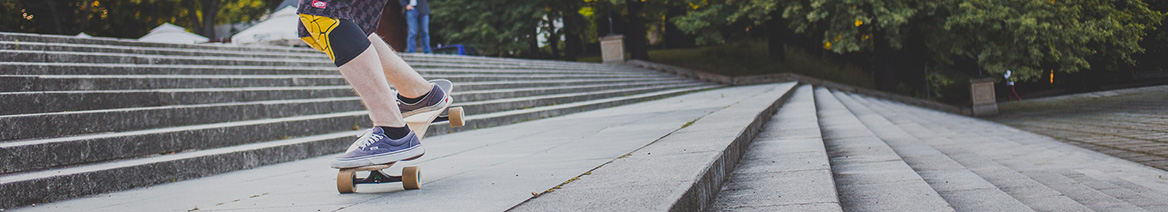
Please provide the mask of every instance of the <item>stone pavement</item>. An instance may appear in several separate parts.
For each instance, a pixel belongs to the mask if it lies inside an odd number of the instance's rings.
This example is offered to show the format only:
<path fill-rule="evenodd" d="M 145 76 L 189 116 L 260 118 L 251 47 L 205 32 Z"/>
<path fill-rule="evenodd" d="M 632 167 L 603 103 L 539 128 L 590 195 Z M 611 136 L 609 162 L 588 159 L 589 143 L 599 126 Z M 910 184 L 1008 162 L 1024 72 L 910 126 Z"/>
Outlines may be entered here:
<path fill-rule="evenodd" d="M 0 32 L 0 195 L 0 208 L 13 208 L 197 178 L 342 152 L 351 140 L 352 129 L 369 127 L 367 113 L 353 90 L 323 53 L 307 48 L 149 43 L 127 40 Z M 723 86 L 625 65 L 471 56 L 423 54 L 399 54 L 426 79 L 446 79 L 456 82 L 452 106 L 464 108 L 466 126 L 453 128 L 446 124 L 434 124 L 427 134 L 434 135 L 498 126 L 664 98 Z"/>
<path fill-rule="evenodd" d="M 407 165 L 421 165 L 423 189 L 406 191 L 398 184 L 358 186 L 356 194 L 338 194 L 335 187 L 336 170 L 326 167 L 332 155 L 232 172 L 214 176 L 15 209 L 10 211 L 360 211 L 383 210 L 424 211 L 1127 211 L 1168 211 L 1168 172 L 1067 144 L 1051 138 L 989 121 L 906 105 L 899 102 L 803 84 L 781 83 L 775 84 L 715 89 L 670 98 L 502 126 L 431 137 L 427 142 L 428 155 Z"/>
<path fill-rule="evenodd" d="M 712 90 L 659 100 L 497 127 L 431 137 L 426 140 L 427 156 L 408 164 L 420 166 L 422 171 L 422 190 L 403 191 L 400 184 L 360 185 L 357 194 L 338 194 L 335 187 L 336 170 L 327 166 L 333 155 L 267 166 L 208 177 L 149 187 L 15 209 L 9 211 L 51 211 L 74 210 L 97 211 L 312 211 L 359 211 L 382 210 L 417 211 L 504 211 L 533 197 L 533 192 L 542 192 L 605 163 L 641 148 L 697 119 L 774 88 L 774 84 Z"/>
<path fill-rule="evenodd" d="M 987 119 L 1032 132 L 1053 137 L 1071 144 L 1160 169 L 1168 170 L 1168 86 L 1149 87 L 1100 92 L 1002 103 L 998 105 L 1001 115 Z"/>

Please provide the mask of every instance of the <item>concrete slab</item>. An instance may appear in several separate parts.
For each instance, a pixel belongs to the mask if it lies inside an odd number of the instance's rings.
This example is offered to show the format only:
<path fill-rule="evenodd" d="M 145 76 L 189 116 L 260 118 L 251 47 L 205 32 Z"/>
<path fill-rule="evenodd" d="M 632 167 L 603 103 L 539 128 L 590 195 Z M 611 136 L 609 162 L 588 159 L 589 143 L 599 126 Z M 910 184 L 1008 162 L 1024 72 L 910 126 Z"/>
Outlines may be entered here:
<path fill-rule="evenodd" d="M 823 142 L 819 135 L 819 128 L 815 127 L 818 117 L 806 114 L 815 112 L 811 86 L 806 85 L 795 90 L 791 97 L 780 109 L 747 150 L 739 165 L 729 177 L 719 193 L 710 211 L 796 211 L 800 210 L 841 211 L 833 177 Z M 789 127 L 791 126 L 813 126 L 811 127 Z"/>
<path fill-rule="evenodd" d="M 301 211 L 318 210 L 385 210 L 458 211 L 498 211 L 505 210 L 530 198 L 533 192 L 542 192 L 605 163 L 642 147 L 680 128 L 688 122 L 770 89 L 774 85 L 717 89 L 660 100 L 605 109 L 493 128 L 474 130 L 427 138 L 425 144 L 428 151 L 425 157 L 407 164 L 422 167 L 422 190 L 403 191 L 399 184 L 358 186 L 358 194 L 338 194 L 335 189 L 336 170 L 326 167 L 333 155 L 274 165 L 192 180 L 23 208 L 11 209 L 6 211 L 55 211 L 75 209 L 90 211 L 188 211 L 196 208 L 200 211 L 261 210 Z"/>
<path fill-rule="evenodd" d="M 698 119 L 690 125 L 660 139 L 645 147 L 597 168 L 575 180 L 518 206 L 512 211 L 544 211 L 561 209 L 565 206 L 571 206 L 571 210 L 594 211 L 661 211 L 665 210 L 696 211 L 706 210 L 721 187 L 721 183 L 733 169 L 746 146 L 762 126 L 763 120 L 771 115 L 763 112 L 768 108 L 773 108 L 778 100 L 793 87 L 793 83 L 751 86 L 759 92 L 736 94 L 750 98 Z M 600 206 L 584 202 L 594 202 L 605 203 Z"/>

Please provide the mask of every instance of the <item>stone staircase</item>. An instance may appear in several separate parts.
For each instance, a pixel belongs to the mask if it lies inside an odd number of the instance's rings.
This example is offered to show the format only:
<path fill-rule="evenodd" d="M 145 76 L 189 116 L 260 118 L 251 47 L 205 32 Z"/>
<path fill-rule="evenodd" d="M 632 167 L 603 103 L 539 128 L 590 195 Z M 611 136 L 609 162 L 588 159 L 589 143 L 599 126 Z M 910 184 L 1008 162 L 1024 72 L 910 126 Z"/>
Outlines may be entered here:
<path fill-rule="evenodd" d="M 177 181 L 340 152 L 352 142 L 359 129 L 367 128 L 368 117 L 358 98 L 325 55 L 310 49 L 298 48 L 143 43 L 129 40 L 76 38 L 64 36 L 0 33 L 0 120 L 0 193 L 4 193 L 0 208 L 8 208 Z M 662 98 L 721 86 L 628 66 L 533 60 L 439 55 L 403 54 L 403 58 L 427 79 L 450 79 L 456 83 L 455 106 L 465 107 L 467 126 L 454 129 L 438 123 L 429 135 L 485 128 Z"/>
<path fill-rule="evenodd" d="M 928 110 L 855 94 L 816 88 L 814 92 L 815 108 L 822 136 L 823 151 L 816 145 L 790 145 L 786 148 L 750 149 L 747 158 L 756 155 L 770 159 L 745 160 L 724 188 L 713 208 L 717 211 L 765 208 L 787 210 L 806 208 L 801 202 L 811 198 L 815 204 L 840 205 L 835 210 L 858 211 L 1168 211 L 1168 181 L 1163 178 L 1166 172 L 1075 147 L 1052 139 L 981 120 Z M 770 189 L 781 191 L 792 188 L 767 181 L 765 175 L 786 176 L 790 173 L 811 172 L 822 169 L 823 161 L 829 161 L 833 179 L 821 174 L 808 176 L 803 181 L 834 182 L 839 199 L 824 198 L 823 192 L 780 192 L 788 195 L 774 195 L 770 205 L 758 205 L 720 196 L 742 195 L 753 190 Z M 806 141 L 808 139 L 783 139 L 795 135 L 811 135 L 815 132 L 797 132 L 780 127 L 788 122 L 779 122 L 779 126 L 762 131 L 764 136 L 774 134 L 779 139 L 762 137 L 758 140 L 767 143 Z M 778 166 L 762 174 L 752 173 L 748 167 L 781 160 L 787 164 L 804 162 L 821 166 L 802 168 Z M 794 101 L 787 103 L 795 110 L 804 111 L 813 110 L 805 103 Z M 804 152 L 797 157 L 790 154 L 774 154 L 795 151 Z M 758 186 L 737 190 L 742 184 Z M 799 90 L 809 94 L 810 85 Z M 737 178 L 754 174 L 763 176 Z M 803 121 L 815 119 L 804 116 Z M 782 160 L 794 157 L 799 160 Z M 816 129 L 803 127 L 807 131 Z"/>
<path fill-rule="evenodd" d="M 945 113 L 872 97 L 804 84 L 787 89 L 782 85 L 771 91 L 779 94 L 761 95 L 709 115 L 625 156 L 604 164 L 515 207 L 512 211 L 543 211 L 566 207 L 586 210 L 687 211 L 1168 211 L 1168 172 L 1066 144 L 1050 138 L 983 120 Z M 770 114 L 767 104 L 779 108 Z M 625 178 L 642 180 L 629 183 Z"/>

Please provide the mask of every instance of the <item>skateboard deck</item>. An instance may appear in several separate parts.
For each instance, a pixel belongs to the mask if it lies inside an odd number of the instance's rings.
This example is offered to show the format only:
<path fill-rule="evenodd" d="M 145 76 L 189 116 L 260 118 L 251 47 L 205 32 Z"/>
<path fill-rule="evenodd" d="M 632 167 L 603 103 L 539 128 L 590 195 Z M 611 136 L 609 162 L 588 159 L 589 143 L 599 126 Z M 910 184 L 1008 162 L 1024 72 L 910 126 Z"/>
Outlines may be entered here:
<path fill-rule="evenodd" d="M 352 168 L 343 168 L 339 170 L 337 178 L 337 188 L 340 193 L 354 193 L 355 189 L 358 184 L 381 184 L 386 183 L 401 182 L 404 188 L 408 190 L 420 189 L 420 168 L 416 166 L 408 166 L 402 168 L 402 175 L 392 175 L 384 171 L 395 165 L 396 161 L 390 163 Z M 463 111 L 461 107 L 450 107 L 453 102 L 452 97 L 446 106 L 438 110 L 416 114 L 404 118 L 407 125 L 420 139 L 424 138 L 425 134 L 432 123 L 448 122 L 451 127 L 460 127 L 464 125 L 463 119 L 464 115 Z M 450 95 L 453 91 L 453 84 L 450 80 L 439 79 L 429 81 L 440 87 Z M 360 171 L 370 171 L 369 175 L 363 178 L 358 178 L 356 174 Z M 353 151 L 356 146 L 351 146 L 347 151 Z"/>

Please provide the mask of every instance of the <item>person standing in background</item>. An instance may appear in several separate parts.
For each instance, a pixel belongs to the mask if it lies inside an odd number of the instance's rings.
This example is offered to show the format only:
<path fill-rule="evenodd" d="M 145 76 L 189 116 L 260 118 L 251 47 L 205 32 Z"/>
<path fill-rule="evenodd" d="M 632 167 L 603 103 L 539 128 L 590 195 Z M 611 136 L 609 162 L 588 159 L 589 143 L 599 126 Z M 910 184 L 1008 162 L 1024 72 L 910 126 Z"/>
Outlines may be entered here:
<path fill-rule="evenodd" d="M 1014 83 L 1014 81 L 1010 78 L 1011 74 L 1011 70 L 1007 70 L 1005 74 L 1004 75 L 1005 80 L 1007 81 L 1007 85 L 1010 89 L 1012 96 L 1008 95 L 1007 101 L 1008 100 L 1013 99 L 1017 99 L 1017 101 L 1021 101 L 1020 97 L 1015 90 Z"/>
<path fill-rule="evenodd" d="M 415 52 L 417 46 L 418 38 L 420 35 L 424 53 L 431 53 L 430 39 L 429 34 L 430 9 L 427 0 L 399 0 L 399 2 L 405 10 L 404 14 L 405 14 L 408 27 L 407 46 L 406 52 Z"/>

